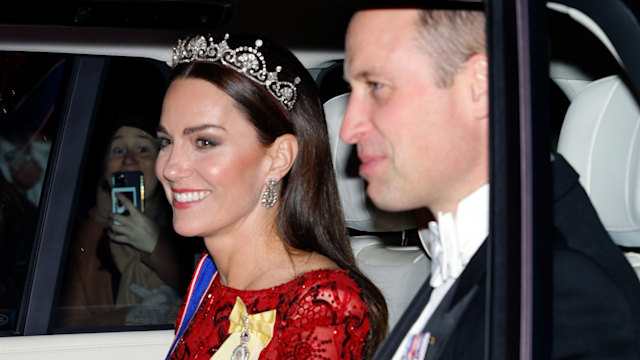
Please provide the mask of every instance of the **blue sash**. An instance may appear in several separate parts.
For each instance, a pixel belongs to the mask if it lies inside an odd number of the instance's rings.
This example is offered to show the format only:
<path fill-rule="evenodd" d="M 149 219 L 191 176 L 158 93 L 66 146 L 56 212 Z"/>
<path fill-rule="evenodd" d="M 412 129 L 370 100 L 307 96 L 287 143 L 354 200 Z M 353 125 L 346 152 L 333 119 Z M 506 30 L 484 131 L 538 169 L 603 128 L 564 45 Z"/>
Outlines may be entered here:
<path fill-rule="evenodd" d="M 194 273 L 188 292 L 185 304 L 185 310 L 178 322 L 178 326 L 175 337 L 168 354 L 167 359 L 172 355 L 176 345 L 186 329 L 198 308 L 205 294 L 213 280 L 217 274 L 216 268 L 211 258 L 208 254 L 205 254 L 199 262 Z"/>

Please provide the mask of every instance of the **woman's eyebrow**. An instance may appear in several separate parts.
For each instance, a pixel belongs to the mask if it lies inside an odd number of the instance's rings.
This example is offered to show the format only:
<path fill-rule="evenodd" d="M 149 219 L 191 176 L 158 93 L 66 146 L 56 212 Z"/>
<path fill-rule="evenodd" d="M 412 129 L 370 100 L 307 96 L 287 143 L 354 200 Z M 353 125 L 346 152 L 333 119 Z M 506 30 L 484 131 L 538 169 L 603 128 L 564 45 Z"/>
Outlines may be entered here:
<path fill-rule="evenodd" d="M 204 130 L 211 128 L 213 128 L 223 130 L 227 130 L 223 127 L 218 125 L 210 124 L 204 124 L 202 125 L 186 128 L 183 131 L 183 135 L 188 135 Z"/>

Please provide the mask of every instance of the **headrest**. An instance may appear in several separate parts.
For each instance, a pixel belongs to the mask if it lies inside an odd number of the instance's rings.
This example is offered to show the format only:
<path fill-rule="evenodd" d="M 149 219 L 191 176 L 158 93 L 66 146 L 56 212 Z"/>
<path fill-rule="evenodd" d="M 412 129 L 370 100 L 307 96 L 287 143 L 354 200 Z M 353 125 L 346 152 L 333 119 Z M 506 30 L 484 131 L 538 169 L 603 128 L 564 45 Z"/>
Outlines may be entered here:
<path fill-rule="evenodd" d="M 330 142 L 337 182 L 346 222 L 348 227 L 361 231 L 374 232 L 399 231 L 416 228 L 415 219 L 412 212 L 393 213 L 385 212 L 375 207 L 368 198 L 366 194 L 366 185 L 364 181 L 358 174 L 358 168 L 359 164 L 354 146 L 342 142 L 339 137 L 340 128 L 349 98 L 349 94 L 342 94 L 329 100 L 324 104 L 324 108 L 327 121 Z"/>
<path fill-rule="evenodd" d="M 617 244 L 628 247 L 640 247 L 640 109 L 636 100 L 622 80 L 616 76 L 611 76 L 593 82 L 581 91 L 572 102 L 567 112 L 560 134 L 558 150 L 580 175 L 580 182 L 588 194 L 605 228 Z"/>

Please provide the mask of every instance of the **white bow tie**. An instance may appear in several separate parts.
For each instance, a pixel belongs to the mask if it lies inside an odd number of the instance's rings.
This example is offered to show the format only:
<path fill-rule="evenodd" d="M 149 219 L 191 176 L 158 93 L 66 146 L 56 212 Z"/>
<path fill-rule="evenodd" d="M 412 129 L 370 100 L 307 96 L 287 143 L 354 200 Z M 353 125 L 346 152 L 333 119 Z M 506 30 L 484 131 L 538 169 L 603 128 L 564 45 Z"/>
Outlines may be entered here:
<path fill-rule="evenodd" d="M 428 224 L 429 239 L 423 239 L 423 244 L 431 255 L 431 286 L 435 288 L 452 279 L 457 279 L 477 250 L 482 244 L 488 235 L 489 213 L 489 185 L 485 184 L 469 195 L 458 204 L 455 218 L 452 213 L 437 213 L 437 222 L 433 221 Z"/>

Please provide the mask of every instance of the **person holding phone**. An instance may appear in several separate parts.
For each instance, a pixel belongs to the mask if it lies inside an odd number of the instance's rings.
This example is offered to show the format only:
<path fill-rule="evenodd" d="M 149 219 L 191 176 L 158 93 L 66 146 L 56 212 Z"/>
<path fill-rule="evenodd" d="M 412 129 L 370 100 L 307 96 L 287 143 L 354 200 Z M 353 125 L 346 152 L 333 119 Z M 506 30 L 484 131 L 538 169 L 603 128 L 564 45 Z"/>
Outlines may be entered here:
<path fill-rule="evenodd" d="M 171 324 L 177 314 L 181 293 L 186 288 L 190 266 L 194 259 L 182 250 L 179 239 L 171 227 L 169 205 L 162 195 L 154 170 L 158 148 L 154 134 L 160 107 L 159 102 L 142 107 L 140 103 L 123 106 L 108 118 L 115 128 L 108 145 L 96 197 L 96 205 L 89 213 L 89 217 L 81 222 L 72 238 L 62 294 L 58 324 L 64 327 L 81 326 Z M 143 196 L 134 202 L 123 189 Z M 114 211 L 114 201 L 123 211 Z M 125 179 L 117 174 L 130 174 Z"/>

